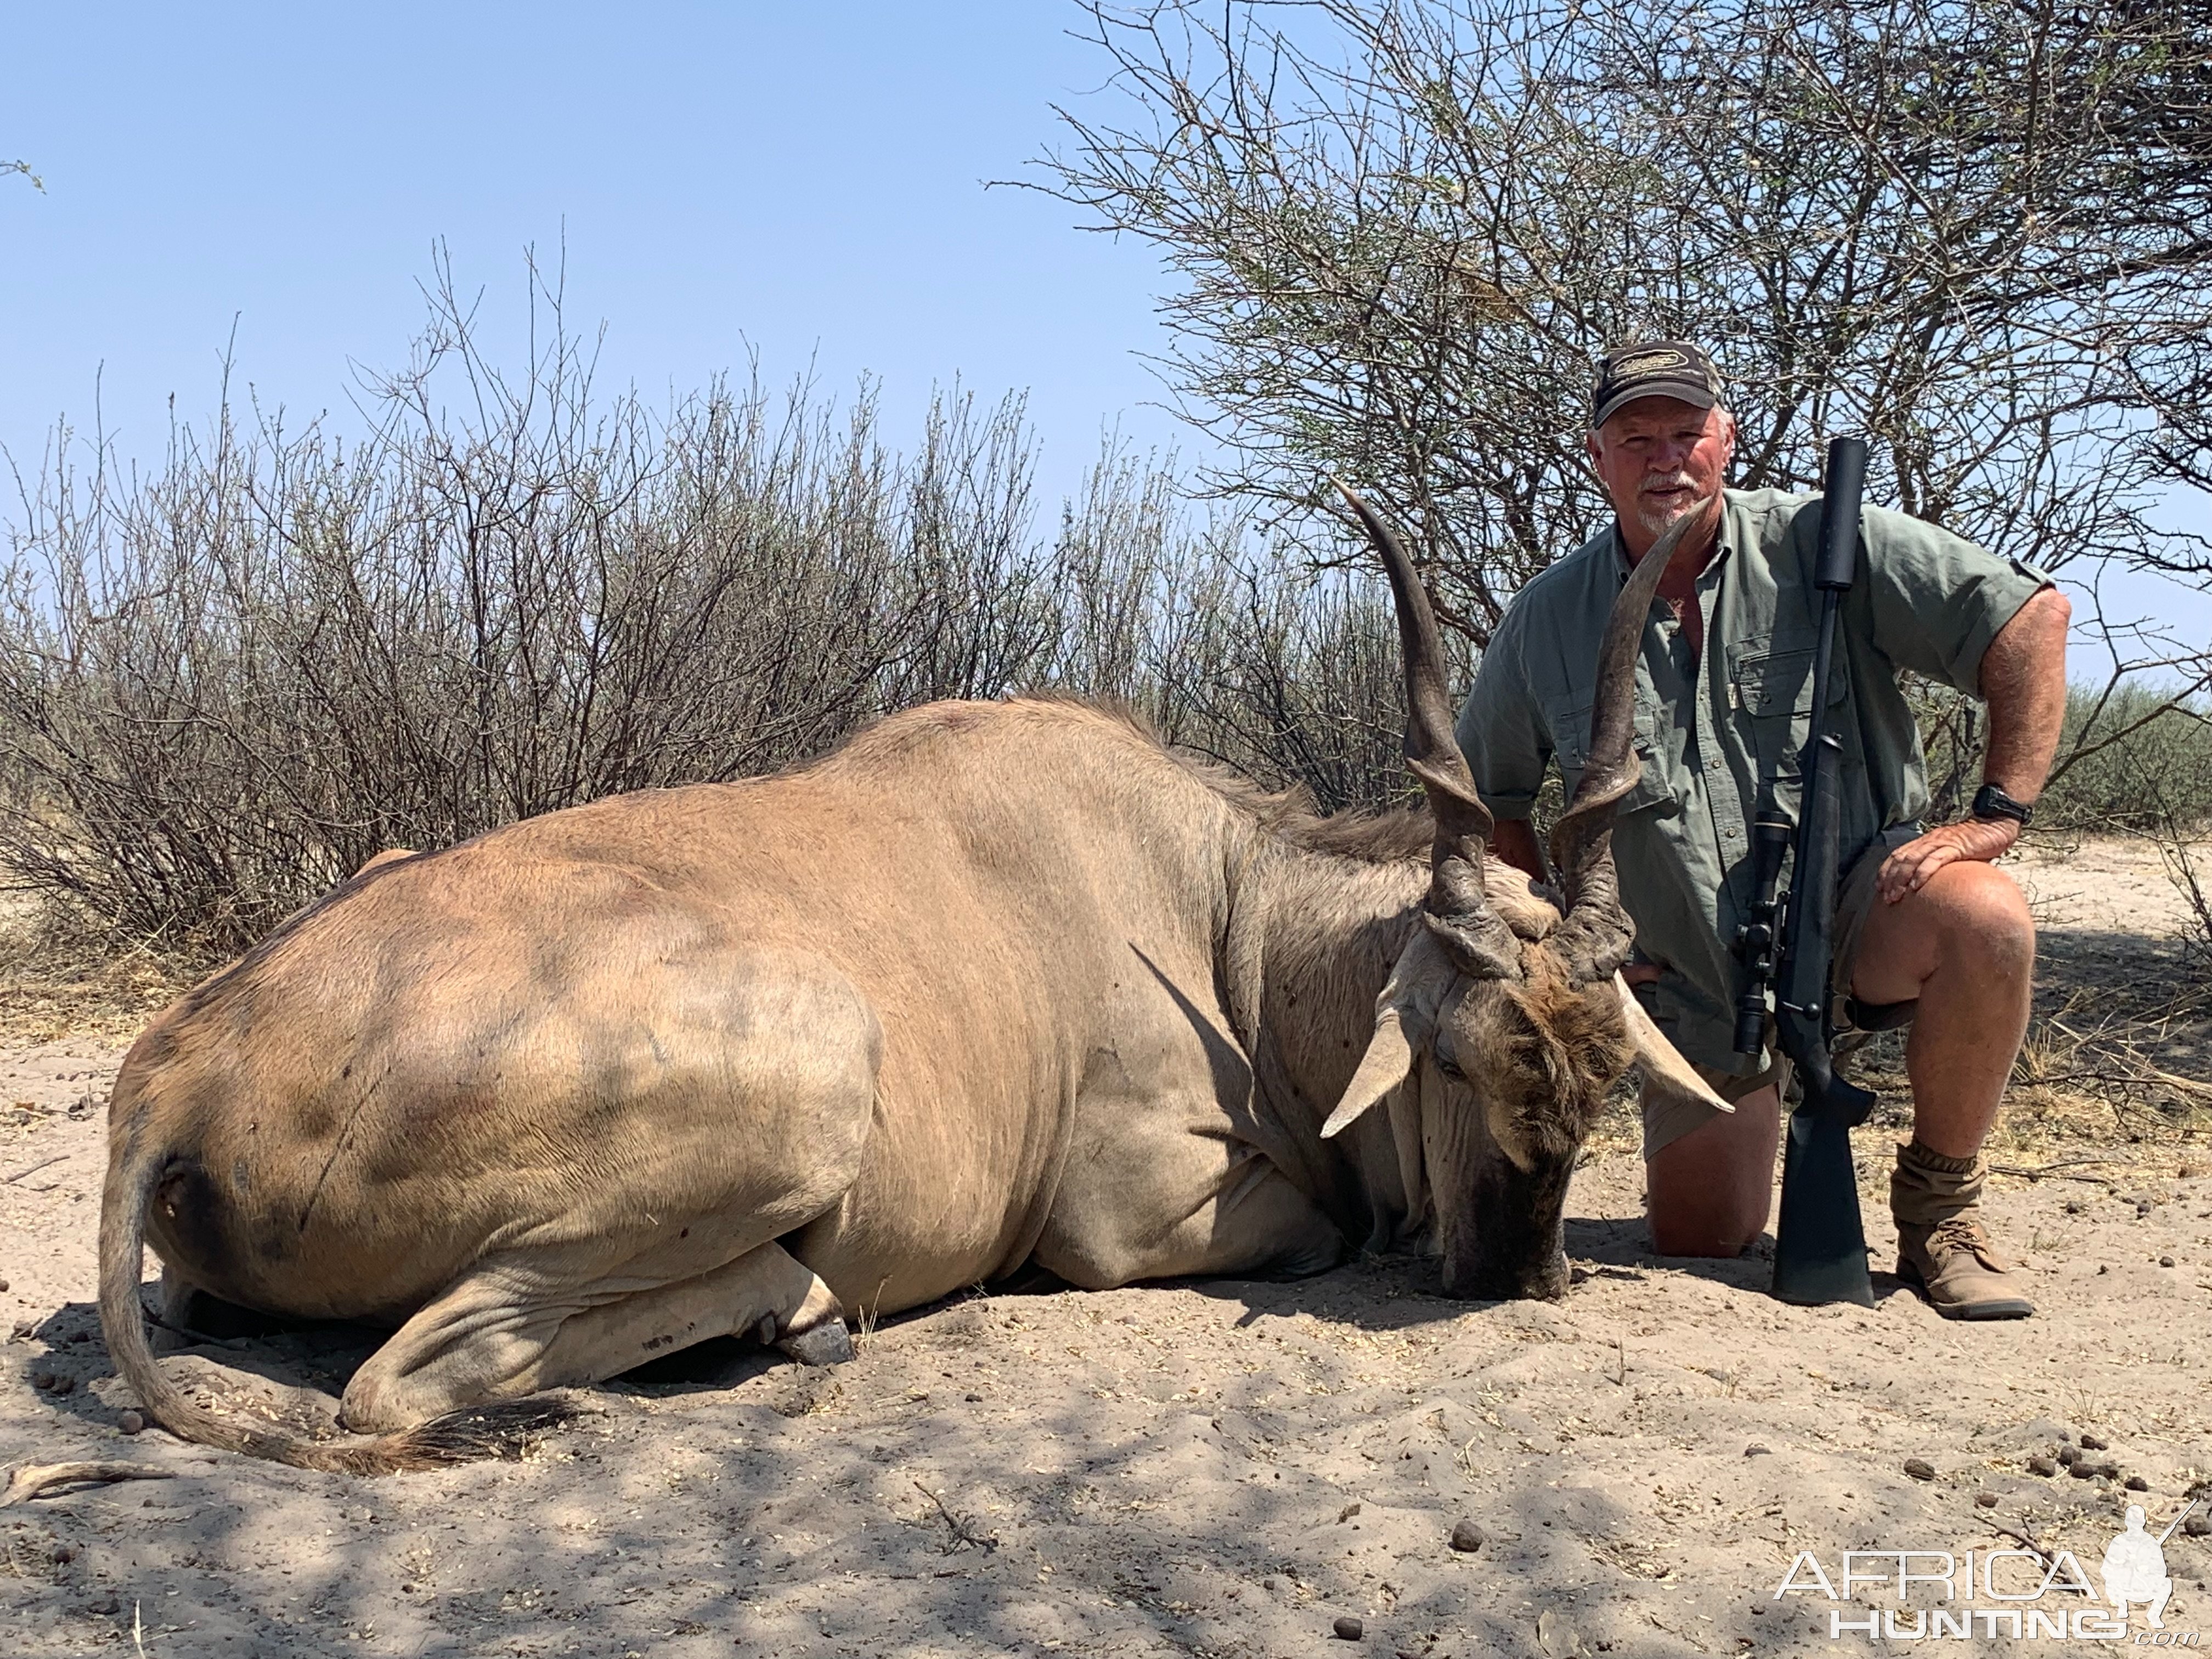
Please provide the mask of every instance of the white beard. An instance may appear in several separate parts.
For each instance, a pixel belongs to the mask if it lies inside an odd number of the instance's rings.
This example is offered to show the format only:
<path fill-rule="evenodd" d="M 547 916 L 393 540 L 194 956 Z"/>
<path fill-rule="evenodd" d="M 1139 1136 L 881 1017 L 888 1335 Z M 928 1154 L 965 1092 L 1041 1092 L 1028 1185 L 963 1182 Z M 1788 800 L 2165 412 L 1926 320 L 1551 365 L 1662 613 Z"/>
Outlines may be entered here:
<path fill-rule="evenodd" d="M 1700 506 L 1700 499 L 1693 493 L 1684 499 L 1679 506 L 1664 506 L 1650 501 L 1639 491 L 1635 515 L 1639 528 L 1653 538 L 1662 535 L 1681 518 Z M 1678 475 L 1663 482 L 1668 485 L 1680 485 L 1693 488 L 1686 477 Z"/>

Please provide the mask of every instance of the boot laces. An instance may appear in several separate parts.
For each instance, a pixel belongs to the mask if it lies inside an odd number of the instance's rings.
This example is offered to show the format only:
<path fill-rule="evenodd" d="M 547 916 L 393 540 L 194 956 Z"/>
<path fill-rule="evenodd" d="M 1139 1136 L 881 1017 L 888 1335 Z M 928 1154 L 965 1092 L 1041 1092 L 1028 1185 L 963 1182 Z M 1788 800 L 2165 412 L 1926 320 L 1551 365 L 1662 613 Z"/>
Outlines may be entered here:
<path fill-rule="evenodd" d="M 1969 1251 L 1986 1261 L 1994 1256 L 1994 1243 L 1978 1217 L 1969 1212 L 1953 1215 L 1935 1226 L 1928 1237 L 1926 1249 L 1932 1258 L 1953 1250 Z"/>

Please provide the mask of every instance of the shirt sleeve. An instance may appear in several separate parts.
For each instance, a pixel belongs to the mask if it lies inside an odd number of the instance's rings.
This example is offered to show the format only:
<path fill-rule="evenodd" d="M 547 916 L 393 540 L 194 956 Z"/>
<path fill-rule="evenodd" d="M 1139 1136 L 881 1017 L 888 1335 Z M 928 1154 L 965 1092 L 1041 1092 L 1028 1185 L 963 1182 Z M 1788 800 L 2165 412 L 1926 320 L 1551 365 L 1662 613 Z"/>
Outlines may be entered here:
<path fill-rule="evenodd" d="M 1467 758 L 1478 793 L 1497 819 L 1528 819 L 1554 746 L 1540 708 L 1529 693 L 1528 678 L 1522 662 L 1520 629 L 1510 610 L 1482 657 L 1457 723 L 1455 738 Z"/>
<path fill-rule="evenodd" d="M 1901 514 L 1869 507 L 1863 514 L 1863 527 L 1875 645 L 1893 661 L 1971 696 L 1978 696 L 1980 664 L 1991 640 L 2035 593 L 2053 584 L 2047 574 L 2023 562 L 1998 556 L 1947 531 Z"/>

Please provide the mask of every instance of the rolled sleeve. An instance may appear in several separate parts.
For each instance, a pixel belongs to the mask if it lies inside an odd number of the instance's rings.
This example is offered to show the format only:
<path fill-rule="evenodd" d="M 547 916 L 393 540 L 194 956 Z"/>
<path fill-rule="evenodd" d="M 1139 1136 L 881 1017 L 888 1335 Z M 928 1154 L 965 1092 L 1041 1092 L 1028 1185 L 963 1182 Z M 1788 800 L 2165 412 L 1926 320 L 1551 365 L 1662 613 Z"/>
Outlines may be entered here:
<path fill-rule="evenodd" d="M 1954 534 L 1900 514 L 1869 507 L 1863 520 L 1875 644 L 1894 662 L 1971 696 L 1978 696 L 1980 664 L 1991 641 L 2033 595 L 2052 584 L 2049 575 L 2025 562 L 1998 556 Z"/>
<path fill-rule="evenodd" d="M 1529 819 L 1553 749 L 1552 738 L 1529 689 L 1518 647 L 1517 629 L 1502 626 L 1483 656 L 1456 725 L 1457 741 L 1468 763 L 1478 793 L 1497 819 Z"/>

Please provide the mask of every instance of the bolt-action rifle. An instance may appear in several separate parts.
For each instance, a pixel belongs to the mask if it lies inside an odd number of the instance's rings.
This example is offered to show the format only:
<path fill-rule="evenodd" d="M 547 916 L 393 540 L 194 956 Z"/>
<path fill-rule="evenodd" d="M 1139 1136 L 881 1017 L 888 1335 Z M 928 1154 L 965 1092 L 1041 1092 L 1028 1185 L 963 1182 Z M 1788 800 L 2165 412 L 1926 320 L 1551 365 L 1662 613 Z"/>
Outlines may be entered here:
<path fill-rule="evenodd" d="M 1829 990 L 1839 868 L 1841 738 L 1828 725 L 1838 612 L 1856 577 L 1866 444 L 1839 437 L 1830 445 L 1814 576 L 1820 606 L 1810 735 L 1801 760 L 1802 795 L 1796 826 L 1769 812 L 1753 827 L 1753 905 L 1736 943 L 1748 973 L 1737 1007 L 1735 1050 L 1756 1055 L 1763 1047 L 1769 983 L 1776 987 L 1773 1013 L 1781 1050 L 1792 1060 L 1803 1095 L 1789 1119 L 1772 1291 L 1778 1299 L 1802 1305 L 1847 1301 L 1873 1306 L 1867 1249 L 1848 1133 L 1867 1119 L 1876 1097 L 1835 1075 L 1832 1060 Z M 1786 899 L 1777 897 L 1782 866 L 1794 842 L 1795 860 Z"/>

